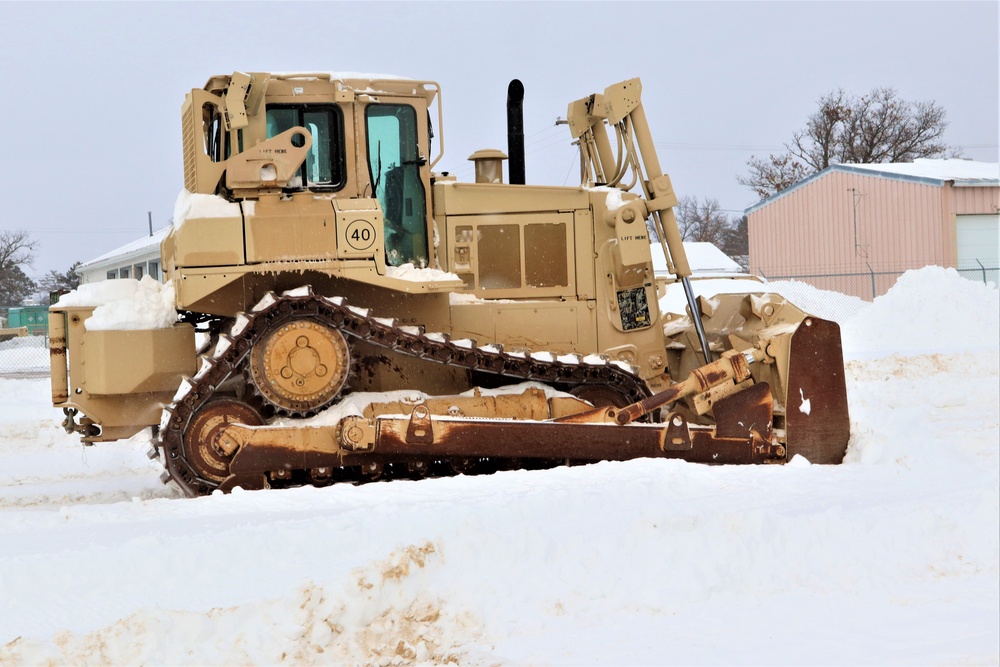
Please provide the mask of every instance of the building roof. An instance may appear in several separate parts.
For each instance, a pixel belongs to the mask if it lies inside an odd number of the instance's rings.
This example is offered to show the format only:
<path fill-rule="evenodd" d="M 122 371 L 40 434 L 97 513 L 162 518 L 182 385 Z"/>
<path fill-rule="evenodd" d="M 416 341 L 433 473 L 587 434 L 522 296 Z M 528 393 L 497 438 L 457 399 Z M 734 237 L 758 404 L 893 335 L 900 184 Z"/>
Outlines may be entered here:
<path fill-rule="evenodd" d="M 151 253 L 159 254 L 159 245 L 171 228 L 167 226 L 147 236 L 119 247 L 84 263 L 79 267 L 80 271 L 94 268 L 101 265 L 112 264 L 146 254 Z"/>
<path fill-rule="evenodd" d="M 837 165 L 849 170 L 860 170 L 942 181 L 952 181 L 956 186 L 963 185 L 967 186 L 996 185 L 1000 182 L 1000 164 L 960 159 L 934 159 L 920 158 L 908 163 Z"/>
<path fill-rule="evenodd" d="M 841 164 L 833 165 L 802 180 L 776 194 L 745 209 L 745 216 L 770 204 L 813 181 L 835 171 L 913 182 L 942 187 L 948 182 L 957 187 L 1000 187 L 1000 163 L 981 162 L 963 159 L 939 159 L 919 158 L 912 162 L 902 163 L 857 164 Z"/>
<path fill-rule="evenodd" d="M 742 272 L 741 266 L 713 244 L 708 242 L 684 242 L 683 244 L 691 270 L 696 274 L 738 273 Z M 665 258 L 658 242 L 654 242 L 651 249 L 654 274 L 661 275 L 668 273 Z"/>

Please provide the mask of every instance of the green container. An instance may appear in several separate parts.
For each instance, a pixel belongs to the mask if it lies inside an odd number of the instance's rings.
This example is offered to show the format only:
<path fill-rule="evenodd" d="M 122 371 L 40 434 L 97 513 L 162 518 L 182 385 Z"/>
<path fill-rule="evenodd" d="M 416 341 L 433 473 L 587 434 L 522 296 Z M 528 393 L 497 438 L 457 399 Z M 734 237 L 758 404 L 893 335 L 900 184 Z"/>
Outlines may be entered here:
<path fill-rule="evenodd" d="M 48 306 L 39 305 L 37 306 L 31 306 L 13 307 L 9 309 L 7 327 L 12 328 L 23 327 L 27 327 L 30 335 L 47 335 L 48 331 Z"/>

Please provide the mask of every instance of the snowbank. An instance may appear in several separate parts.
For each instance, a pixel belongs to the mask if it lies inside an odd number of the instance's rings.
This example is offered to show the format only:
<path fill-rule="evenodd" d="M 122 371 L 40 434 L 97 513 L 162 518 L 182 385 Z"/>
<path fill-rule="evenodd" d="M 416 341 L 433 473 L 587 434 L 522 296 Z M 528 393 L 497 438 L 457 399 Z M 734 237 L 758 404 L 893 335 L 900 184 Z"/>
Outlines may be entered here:
<path fill-rule="evenodd" d="M 57 306 L 72 306 L 95 307 L 94 314 L 84 322 L 86 330 L 127 330 L 169 328 L 177 321 L 173 283 L 162 284 L 149 276 L 144 276 L 141 280 L 129 279 L 108 280 L 82 285 L 59 299 Z"/>
<path fill-rule="evenodd" d="M 956 270 L 931 266 L 905 272 L 886 294 L 875 299 L 871 305 L 845 324 L 842 331 L 845 353 L 853 357 L 860 354 L 877 355 L 896 353 L 914 354 L 947 351 L 995 351 L 1000 348 L 1000 292 L 995 287 L 963 278 Z"/>

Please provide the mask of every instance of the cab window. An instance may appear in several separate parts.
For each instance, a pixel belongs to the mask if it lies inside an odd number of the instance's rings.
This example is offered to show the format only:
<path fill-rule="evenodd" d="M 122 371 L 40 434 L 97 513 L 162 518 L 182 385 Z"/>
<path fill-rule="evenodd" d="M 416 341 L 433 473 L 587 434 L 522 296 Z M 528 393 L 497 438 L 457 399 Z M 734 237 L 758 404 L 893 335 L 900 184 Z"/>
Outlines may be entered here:
<path fill-rule="evenodd" d="M 289 187 L 322 190 L 336 190 L 342 188 L 345 183 L 344 174 L 345 168 L 342 112 L 335 106 L 281 105 L 268 107 L 266 113 L 267 137 L 271 138 L 287 130 L 298 126 L 305 127 L 312 136 L 312 145 L 297 177 L 289 183 Z"/>
<path fill-rule="evenodd" d="M 373 191 L 381 206 L 384 218 L 386 263 L 395 266 L 411 263 L 419 267 L 428 266 L 428 246 L 424 188 L 419 169 L 426 162 L 419 149 L 415 108 L 407 105 L 373 104 L 366 107 L 366 126 L 369 169 Z"/>

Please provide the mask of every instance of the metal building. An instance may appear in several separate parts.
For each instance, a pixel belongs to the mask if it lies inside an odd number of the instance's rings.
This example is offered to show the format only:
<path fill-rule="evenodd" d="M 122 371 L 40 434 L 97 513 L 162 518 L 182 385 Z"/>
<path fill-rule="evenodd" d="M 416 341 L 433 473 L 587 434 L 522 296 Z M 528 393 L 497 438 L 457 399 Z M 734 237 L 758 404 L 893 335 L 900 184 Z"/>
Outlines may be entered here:
<path fill-rule="evenodd" d="M 834 165 L 747 209 L 749 237 L 750 272 L 772 279 L 798 279 L 824 289 L 832 289 L 868 299 L 886 292 L 903 271 L 933 265 L 956 268 L 967 278 L 997 283 L 999 233 L 1000 225 L 1000 164 L 957 159 L 919 159 L 910 163 Z"/>

